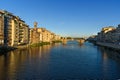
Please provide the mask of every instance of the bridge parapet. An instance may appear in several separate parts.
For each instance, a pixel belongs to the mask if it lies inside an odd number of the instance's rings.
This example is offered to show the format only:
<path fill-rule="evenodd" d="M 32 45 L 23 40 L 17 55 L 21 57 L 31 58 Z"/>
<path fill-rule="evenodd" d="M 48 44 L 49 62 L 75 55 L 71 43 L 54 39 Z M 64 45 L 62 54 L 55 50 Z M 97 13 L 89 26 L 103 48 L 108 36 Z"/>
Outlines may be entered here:
<path fill-rule="evenodd" d="M 63 44 L 67 44 L 67 40 L 68 41 L 72 40 L 71 41 L 75 40 L 79 42 L 79 44 L 85 44 L 83 43 L 87 40 L 83 38 L 76 38 L 78 39 L 74 38 L 68 39 L 65 37 L 64 36 L 61 40 Z"/>

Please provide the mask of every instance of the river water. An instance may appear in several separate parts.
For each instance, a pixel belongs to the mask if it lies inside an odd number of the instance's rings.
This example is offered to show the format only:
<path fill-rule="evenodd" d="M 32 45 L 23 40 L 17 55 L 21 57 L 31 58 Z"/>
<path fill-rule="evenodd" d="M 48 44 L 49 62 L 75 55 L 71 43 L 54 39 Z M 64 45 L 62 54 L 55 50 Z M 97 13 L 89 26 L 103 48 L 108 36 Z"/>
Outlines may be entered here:
<path fill-rule="evenodd" d="M 21 49 L 15 50 L 3 55 L 0 55 L 0 80 L 87 80 L 91 79 L 108 80 L 115 80 L 120 79 L 120 60 L 119 53 L 115 52 L 115 51 L 96 46 L 88 42 L 87 42 L 82 45 L 78 45 L 80 44 L 75 41 L 69 41 L 66 45 L 58 44 L 50 45 L 46 45 L 41 47 L 37 47 L 26 49 Z"/>

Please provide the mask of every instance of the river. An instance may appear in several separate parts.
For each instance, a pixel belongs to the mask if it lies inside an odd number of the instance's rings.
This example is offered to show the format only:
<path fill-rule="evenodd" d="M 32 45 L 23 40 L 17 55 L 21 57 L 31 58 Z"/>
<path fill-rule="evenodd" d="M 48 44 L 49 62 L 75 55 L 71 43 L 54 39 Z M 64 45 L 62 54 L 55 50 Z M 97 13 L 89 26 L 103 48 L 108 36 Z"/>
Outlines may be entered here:
<path fill-rule="evenodd" d="M 58 44 L 51 45 L 47 45 L 40 47 L 34 47 L 27 49 L 18 49 L 10 52 L 3 55 L 0 55 L 0 80 L 78 80 L 93 79 L 97 79 L 101 80 L 102 79 L 107 80 L 105 79 L 111 80 L 109 79 L 113 80 L 120 79 L 120 60 L 119 53 L 115 52 L 115 51 L 96 46 L 88 42 L 86 42 L 82 45 L 80 45 L 75 41 L 69 41 L 66 45 Z"/>

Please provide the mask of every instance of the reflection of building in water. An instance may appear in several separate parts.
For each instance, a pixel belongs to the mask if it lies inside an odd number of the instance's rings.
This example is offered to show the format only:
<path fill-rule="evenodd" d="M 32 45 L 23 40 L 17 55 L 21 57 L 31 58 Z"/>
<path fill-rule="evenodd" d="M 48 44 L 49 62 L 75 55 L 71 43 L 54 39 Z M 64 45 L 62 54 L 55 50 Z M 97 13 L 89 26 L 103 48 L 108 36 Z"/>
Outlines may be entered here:
<path fill-rule="evenodd" d="M 30 57 L 39 57 L 42 58 L 43 56 L 47 56 L 51 48 L 51 45 L 46 45 L 42 46 L 34 48 L 30 48 L 29 51 Z M 39 55 L 40 56 L 38 56 L 38 55 Z"/>
<path fill-rule="evenodd" d="M 0 80 L 5 80 L 9 79 L 7 80 L 12 79 L 10 80 L 15 79 L 16 72 L 18 71 L 18 73 L 21 66 L 25 61 L 27 59 L 27 55 L 26 54 L 28 53 L 27 50 L 22 51 L 20 50 L 14 50 L 16 51 L 12 51 L 4 56 L 5 55 L 0 56 Z M 5 76 L 2 76 L 3 75 Z"/>
<path fill-rule="evenodd" d="M 5 80 L 5 78 L 6 77 L 5 74 L 7 74 L 6 70 L 7 71 L 7 68 L 6 67 L 7 67 L 7 61 L 5 60 L 5 56 L 0 56 L 0 78 L 1 80 Z M 5 67 L 6 66 L 6 67 Z"/>
<path fill-rule="evenodd" d="M 38 63 L 42 61 L 46 61 L 46 63 L 43 64 L 45 65 L 41 65 L 45 67 L 43 68 L 47 68 L 48 67 L 47 62 L 49 60 L 49 52 L 51 48 L 51 45 L 46 45 L 44 46 L 38 47 L 26 49 L 19 49 L 12 51 L 4 56 L 5 55 L 1 55 L 0 58 L 0 80 L 6 80 L 9 79 L 7 80 L 17 79 L 14 77 L 18 75 L 17 74 L 22 70 L 22 72 L 25 72 L 29 65 L 34 64 L 34 62 L 37 62 Z M 7 79 L 6 77 L 7 75 Z"/>
<path fill-rule="evenodd" d="M 101 51 L 101 53 L 102 59 L 104 63 L 109 63 L 106 61 L 110 58 L 115 60 L 119 60 L 120 56 L 120 54 L 117 52 L 108 48 L 103 47 L 99 47 L 99 51 Z"/>
<path fill-rule="evenodd" d="M 106 60 L 108 60 L 107 52 L 106 54 L 104 51 L 103 55 L 103 59 L 106 63 Z"/>

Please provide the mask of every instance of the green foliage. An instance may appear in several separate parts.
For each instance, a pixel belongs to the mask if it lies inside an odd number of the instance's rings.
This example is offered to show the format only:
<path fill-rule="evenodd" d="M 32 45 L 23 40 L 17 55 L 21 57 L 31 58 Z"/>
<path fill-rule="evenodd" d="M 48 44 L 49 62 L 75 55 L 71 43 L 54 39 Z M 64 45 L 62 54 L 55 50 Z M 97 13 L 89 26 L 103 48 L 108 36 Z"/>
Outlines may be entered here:
<path fill-rule="evenodd" d="M 51 43 L 49 42 L 41 42 L 39 43 L 35 43 L 30 45 L 30 47 L 37 47 L 45 45 L 49 45 Z"/>
<path fill-rule="evenodd" d="M 67 37 L 67 39 L 72 39 L 72 37 Z"/>
<path fill-rule="evenodd" d="M 63 41 L 59 40 L 55 40 L 57 41 L 52 41 L 52 43 L 61 43 Z"/>

